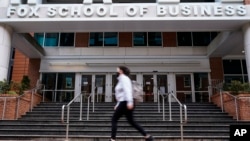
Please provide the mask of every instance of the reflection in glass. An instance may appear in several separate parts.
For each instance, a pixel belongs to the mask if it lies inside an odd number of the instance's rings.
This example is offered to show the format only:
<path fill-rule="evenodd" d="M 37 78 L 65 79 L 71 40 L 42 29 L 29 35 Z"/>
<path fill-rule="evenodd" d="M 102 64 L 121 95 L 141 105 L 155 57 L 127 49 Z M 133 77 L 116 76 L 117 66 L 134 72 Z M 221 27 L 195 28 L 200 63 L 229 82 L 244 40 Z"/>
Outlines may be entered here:
<path fill-rule="evenodd" d="M 54 47 L 58 46 L 59 34 L 60 33 L 46 33 L 45 36 L 45 42 L 44 46 L 49 47 Z"/>
<path fill-rule="evenodd" d="M 90 35 L 89 46 L 98 46 L 102 47 L 103 45 L 103 32 L 91 32 Z"/>
<path fill-rule="evenodd" d="M 76 34 L 72 33 L 61 33 L 60 36 L 60 46 L 74 46 L 74 35 Z"/>
<path fill-rule="evenodd" d="M 147 46 L 147 32 L 134 32 L 133 35 L 133 40 L 134 46 Z"/>
<path fill-rule="evenodd" d="M 162 36 L 161 32 L 148 32 L 148 45 L 151 46 L 162 46 Z"/>
<path fill-rule="evenodd" d="M 34 33 L 34 37 L 36 41 L 37 41 L 39 45 L 43 47 L 44 43 L 44 33 Z"/>
<path fill-rule="evenodd" d="M 118 42 L 118 33 L 116 32 L 105 32 L 104 35 L 104 46 L 117 46 Z"/>

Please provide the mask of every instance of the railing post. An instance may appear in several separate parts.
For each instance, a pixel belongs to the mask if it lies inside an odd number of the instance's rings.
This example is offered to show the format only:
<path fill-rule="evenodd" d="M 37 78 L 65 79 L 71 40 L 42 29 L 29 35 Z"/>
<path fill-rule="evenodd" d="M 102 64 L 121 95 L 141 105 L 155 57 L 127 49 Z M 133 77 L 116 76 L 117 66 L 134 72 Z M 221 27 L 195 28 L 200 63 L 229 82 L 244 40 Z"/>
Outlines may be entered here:
<path fill-rule="evenodd" d="M 163 116 L 163 121 L 165 121 L 165 98 L 163 96 L 162 100 L 162 104 Z"/>
<path fill-rule="evenodd" d="M 80 117 L 79 119 L 81 122 L 82 118 L 82 100 L 83 102 L 82 97 L 82 92 L 80 95 Z"/>
<path fill-rule="evenodd" d="M 183 120 L 182 109 L 182 105 L 180 105 L 180 124 L 181 128 L 180 126 L 181 130 L 180 128 L 181 132 L 181 141 L 183 141 Z"/>
<path fill-rule="evenodd" d="M 69 128 L 69 112 L 70 106 L 68 104 L 67 111 L 67 120 L 66 125 L 67 123 L 66 128 L 66 141 L 68 140 Z"/>
<path fill-rule="evenodd" d="M 7 98 L 5 96 L 4 101 L 4 103 L 2 115 L 2 120 L 3 120 L 5 115 L 6 105 Z"/>
<path fill-rule="evenodd" d="M 219 93 L 220 91 L 220 100 L 222 112 L 224 111 L 224 104 L 223 99 L 222 90 L 220 89 Z"/>
<path fill-rule="evenodd" d="M 169 121 L 172 121 L 172 109 L 171 104 L 172 106 L 171 99 L 171 92 L 168 96 L 169 106 Z"/>
<path fill-rule="evenodd" d="M 19 109 L 20 97 L 17 97 L 17 101 L 16 110 L 16 121 L 18 119 L 19 111 Z"/>
<path fill-rule="evenodd" d="M 238 122 L 239 119 L 238 110 L 238 106 L 237 99 L 235 96 L 235 101 L 236 113 L 236 118 Z"/>
<path fill-rule="evenodd" d="M 31 94 L 31 98 L 30 111 L 34 110 L 33 109 L 33 99 L 34 89 L 30 90 L 32 91 Z"/>
<path fill-rule="evenodd" d="M 43 85 L 43 103 L 45 99 L 45 85 Z"/>
<path fill-rule="evenodd" d="M 158 113 L 160 113 L 160 98 L 159 89 L 157 93 L 158 101 Z"/>

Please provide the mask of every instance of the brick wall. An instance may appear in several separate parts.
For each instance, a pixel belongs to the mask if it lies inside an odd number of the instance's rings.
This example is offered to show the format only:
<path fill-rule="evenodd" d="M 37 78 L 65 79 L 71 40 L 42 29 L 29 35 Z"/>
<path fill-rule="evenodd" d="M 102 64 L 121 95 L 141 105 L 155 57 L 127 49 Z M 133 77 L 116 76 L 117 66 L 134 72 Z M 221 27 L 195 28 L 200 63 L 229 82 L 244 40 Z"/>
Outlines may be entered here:
<path fill-rule="evenodd" d="M 175 32 L 164 32 L 162 33 L 163 39 L 162 37 L 163 41 L 163 47 L 176 47 L 177 45 L 177 33 Z"/>
<path fill-rule="evenodd" d="M 75 37 L 76 35 L 75 42 L 75 47 L 88 47 L 89 45 L 89 33 L 76 33 Z"/>
<path fill-rule="evenodd" d="M 250 0 L 244 0 L 244 4 L 249 5 L 250 4 Z"/>
<path fill-rule="evenodd" d="M 213 57 L 215 58 L 210 58 L 210 62 L 211 74 L 211 79 L 215 79 L 222 80 L 224 79 L 223 64 L 222 58 L 218 57 Z"/>
<path fill-rule="evenodd" d="M 238 115 L 239 120 L 248 121 L 250 121 L 250 94 L 246 95 L 248 96 L 244 95 L 238 95 L 237 97 Z M 235 120 L 236 118 L 236 110 L 235 99 L 232 97 L 224 93 L 227 93 L 225 92 L 222 93 L 222 98 L 224 111 L 228 113 L 230 115 L 234 117 Z M 211 100 L 211 101 L 219 107 L 223 107 L 221 105 L 221 101 L 220 94 L 219 94 L 212 95 Z"/>
<path fill-rule="evenodd" d="M 29 58 L 24 55 L 19 51 L 16 48 L 15 53 L 15 55 L 13 67 L 12 77 L 12 81 L 18 82 L 22 82 L 21 81 L 23 77 L 23 75 L 28 75 L 29 67 L 28 68 L 29 64 Z"/>
<path fill-rule="evenodd" d="M 30 91 L 27 91 L 19 100 L 19 106 L 18 103 L 18 98 L 17 100 L 18 95 L 0 95 L 0 121 L 3 117 L 3 119 L 8 120 L 15 120 L 16 118 L 17 113 L 19 118 L 27 112 L 30 111 L 31 102 L 32 96 L 30 95 L 32 95 Z M 36 106 L 38 104 L 42 101 L 42 96 L 37 94 L 34 94 L 33 96 L 33 100 L 32 107 Z M 6 102 L 6 107 L 4 116 L 3 116 L 4 102 L 4 98 L 7 97 Z"/>
<path fill-rule="evenodd" d="M 41 59 L 29 59 L 28 75 L 30 80 L 30 84 L 31 88 L 34 88 L 36 85 L 37 80 L 39 80 L 40 74 L 39 72 Z"/>
<path fill-rule="evenodd" d="M 119 47 L 132 47 L 133 41 L 132 42 L 133 37 L 131 36 L 133 36 L 132 32 L 119 32 Z"/>

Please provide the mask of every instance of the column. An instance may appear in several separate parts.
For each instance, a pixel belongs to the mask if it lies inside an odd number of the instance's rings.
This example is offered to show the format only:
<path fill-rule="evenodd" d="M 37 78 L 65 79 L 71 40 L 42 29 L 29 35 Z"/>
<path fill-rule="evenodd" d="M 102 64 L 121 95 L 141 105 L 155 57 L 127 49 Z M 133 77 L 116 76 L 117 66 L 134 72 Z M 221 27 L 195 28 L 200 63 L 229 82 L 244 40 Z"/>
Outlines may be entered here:
<path fill-rule="evenodd" d="M 243 28 L 244 40 L 244 46 L 245 54 L 246 64 L 248 76 L 248 82 L 250 82 L 250 23 L 246 24 Z"/>
<path fill-rule="evenodd" d="M 9 66 L 9 62 L 11 50 L 11 43 L 12 33 L 12 29 L 8 26 L 4 24 L 0 24 L 0 81 L 1 81 L 5 79 L 7 79 L 8 72 Z"/>

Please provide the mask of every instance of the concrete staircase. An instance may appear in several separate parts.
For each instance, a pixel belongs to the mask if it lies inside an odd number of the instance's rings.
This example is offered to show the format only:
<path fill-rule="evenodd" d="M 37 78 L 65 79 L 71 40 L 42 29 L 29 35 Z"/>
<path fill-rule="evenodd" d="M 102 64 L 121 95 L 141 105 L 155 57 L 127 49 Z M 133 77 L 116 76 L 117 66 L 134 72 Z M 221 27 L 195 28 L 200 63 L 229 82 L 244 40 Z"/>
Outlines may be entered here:
<path fill-rule="evenodd" d="M 61 123 L 61 108 L 64 103 L 59 103 L 45 102 L 34 108 L 32 112 L 29 112 L 21 118 L 17 120 L 4 120 L 0 121 L 0 140 L 65 140 L 66 128 L 66 123 Z M 235 121 L 233 118 L 226 113 L 221 112 L 219 108 L 212 104 L 208 103 L 187 103 L 188 115 L 188 122 L 184 126 L 184 140 L 204 140 L 222 141 L 229 140 L 229 125 L 243 123 Z M 92 112 L 92 107 L 90 107 L 90 114 L 89 121 L 86 120 L 87 112 L 87 104 L 83 103 L 83 112 L 82 121 L 79 120 L 79 103 L 75 103 L 71 104 L 70 115 L 69 140 L 100 141 L 106 141 L 110 138 L 111 122 L 111 117 L 113 113 L 113 107 L 116 103 L 95 103 L 95 113 Z M 174 102 L 172 106 L 172 117 L 173 121 L 169 121 L 169 113 L 168 106 L 165 107 L 166 113 L 166 121 L 162 121 L 162 113 L 158 113 L 157 103 L 139 103 L 136 108 L 135 113 L 135 118 L 148 132 L 154 136 L 156 141 L 176 140 L 180 141 L 180 135 L 179 106 Z M 143 137 L 133 128 L 127 123 L 123 116 L 118 123 L 117 141 L 123 141 L 127 140 L 134 141 L 143 141 Z M 65 121 L 66 119 L 66 109 L 65 111 Z"/>

